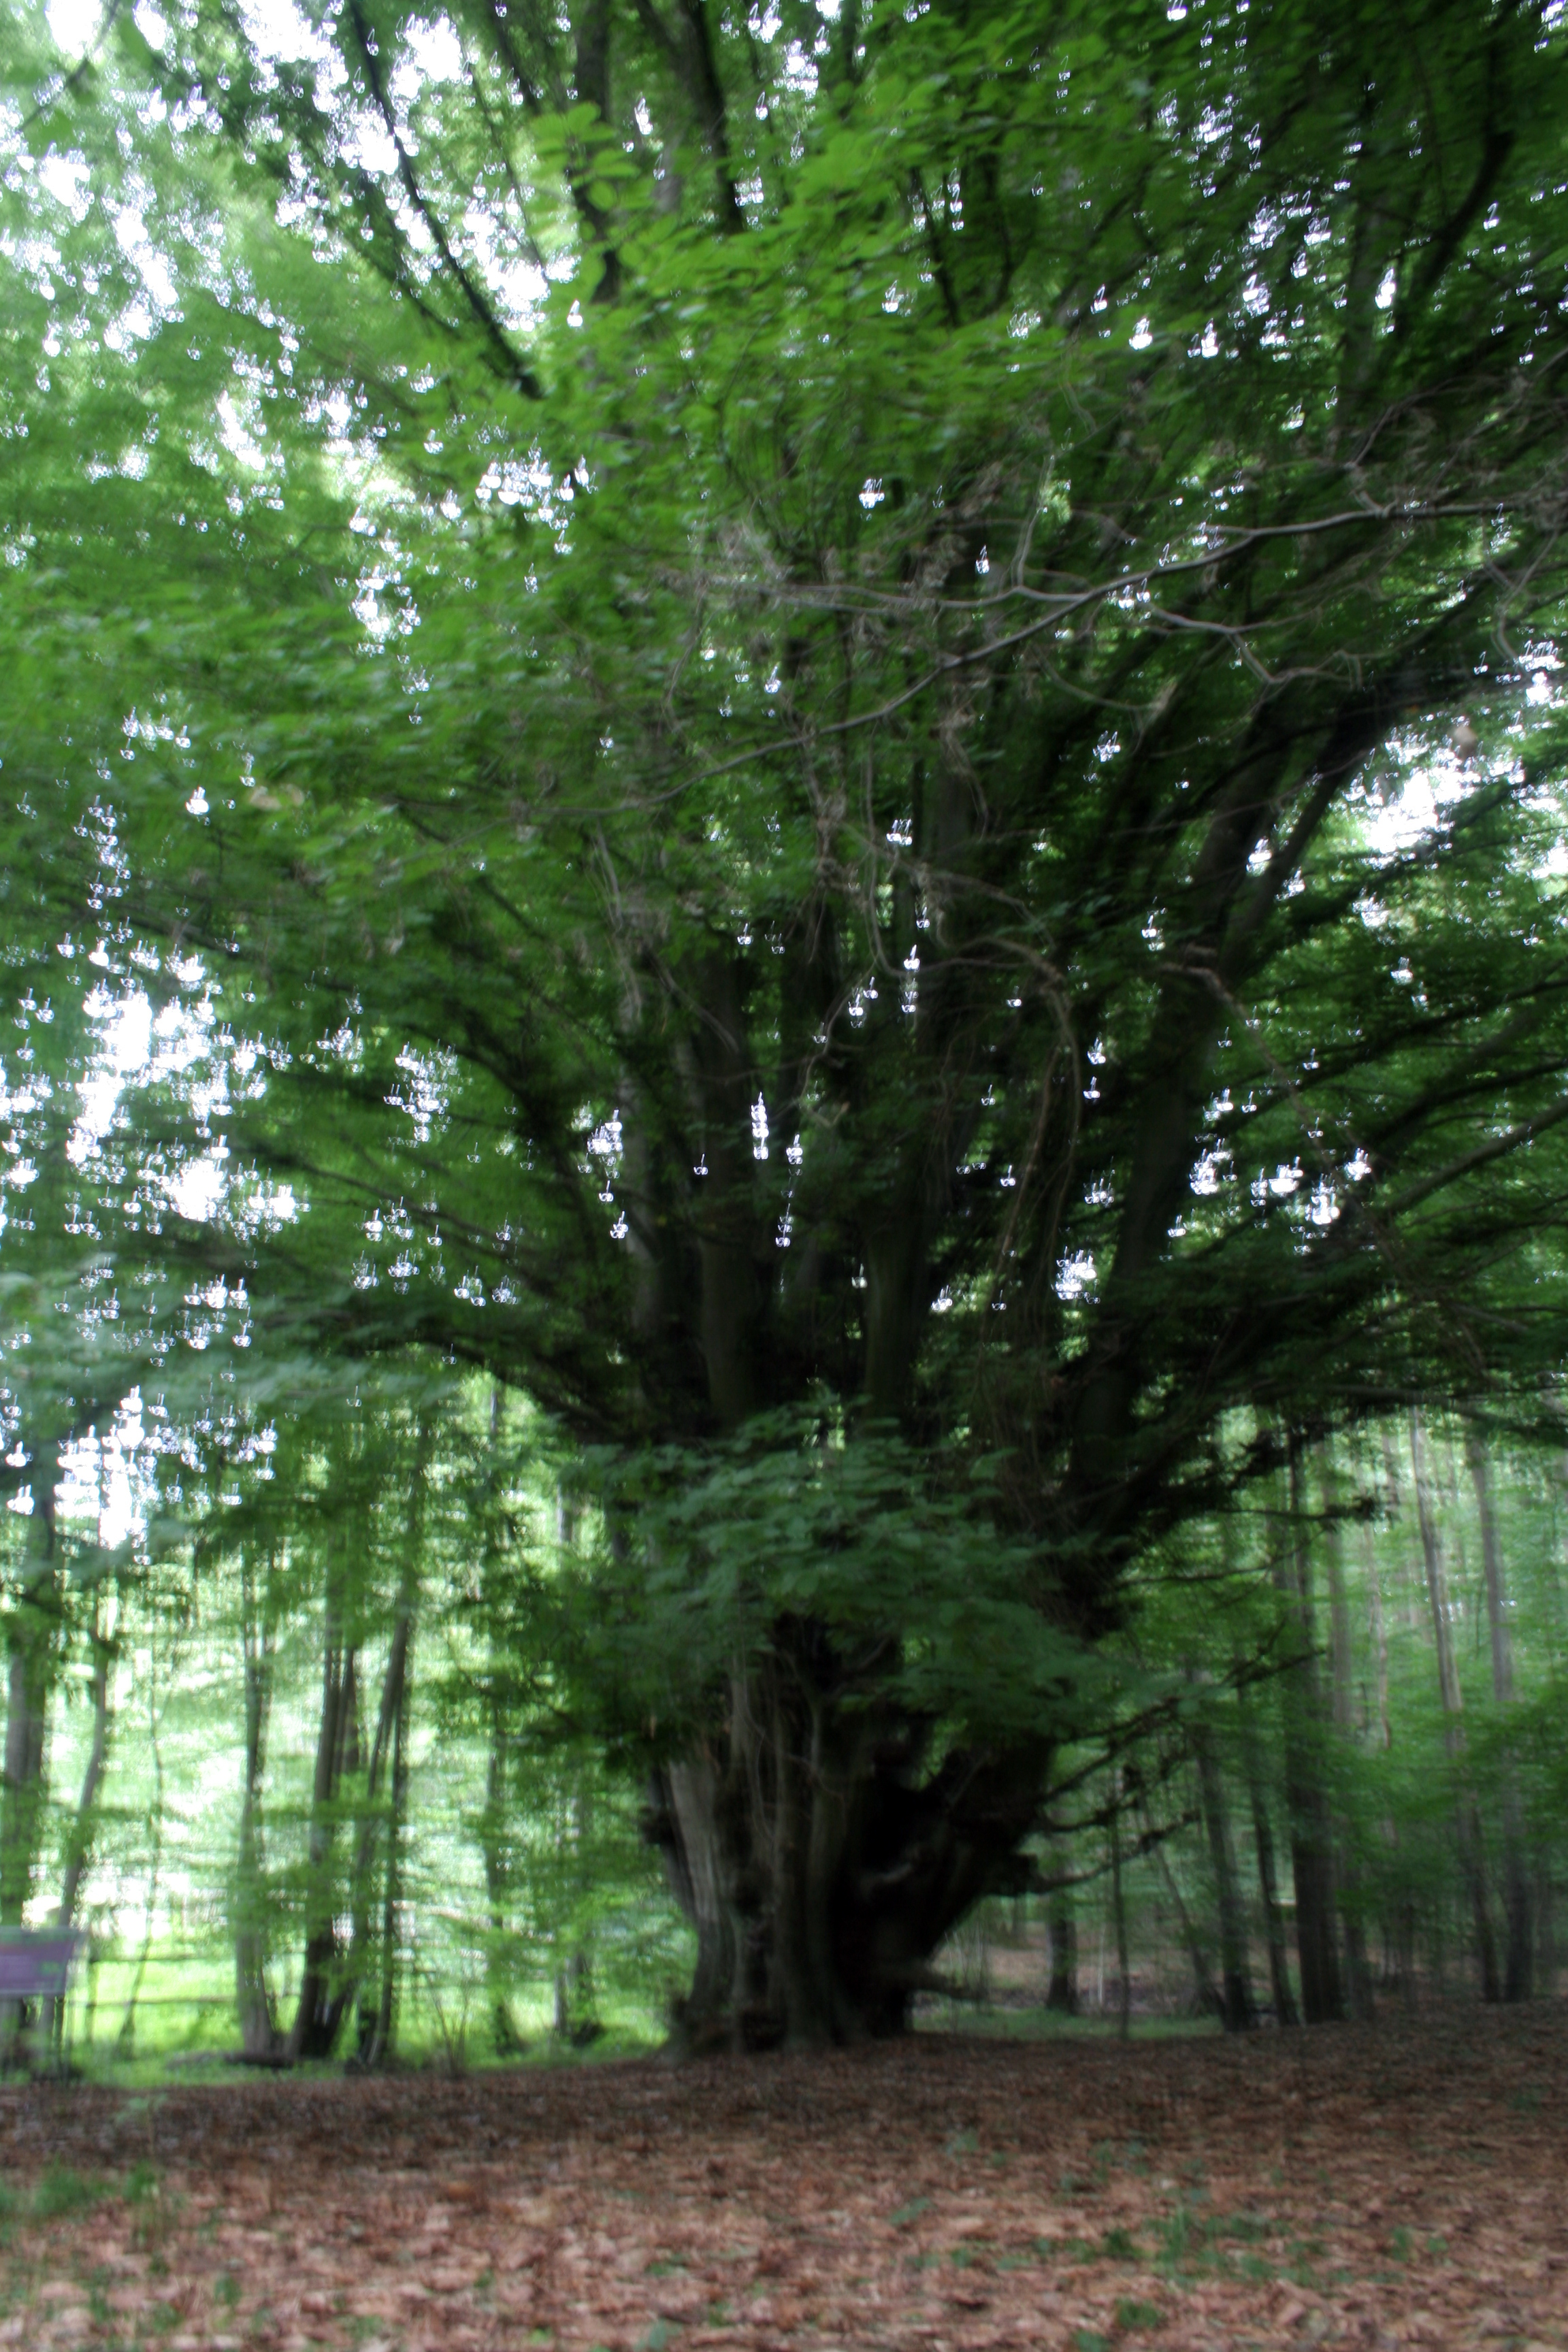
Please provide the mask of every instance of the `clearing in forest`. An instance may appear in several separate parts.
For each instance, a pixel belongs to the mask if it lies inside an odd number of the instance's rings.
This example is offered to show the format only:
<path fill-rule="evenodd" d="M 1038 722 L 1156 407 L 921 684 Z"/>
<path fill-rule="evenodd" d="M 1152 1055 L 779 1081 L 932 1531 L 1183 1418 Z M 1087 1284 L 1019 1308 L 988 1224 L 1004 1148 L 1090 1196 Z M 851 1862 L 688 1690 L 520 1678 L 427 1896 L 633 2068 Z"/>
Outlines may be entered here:
<path fill-rule="evenodd" d="M 1559 2346 L 1568 2341 L 1568 2235 L 1563 2214 L 1565 2012 L 1548 2004 L 1501 2014 L 1447 2008 L 1392 2026 L 1198 2042 L 1007 2044 L 929 2036 L 848 2055 L 496 2073 L 462 2079 L 256 2080 L 139 2096 L 38 2083 L 0 2091 L 0 2148 L 6 2194 L 0 2343 L 199 2347 L 605 2347 L 674 2352 L 702 2347 L 1207 2347 L 1305 2345 Z"/>

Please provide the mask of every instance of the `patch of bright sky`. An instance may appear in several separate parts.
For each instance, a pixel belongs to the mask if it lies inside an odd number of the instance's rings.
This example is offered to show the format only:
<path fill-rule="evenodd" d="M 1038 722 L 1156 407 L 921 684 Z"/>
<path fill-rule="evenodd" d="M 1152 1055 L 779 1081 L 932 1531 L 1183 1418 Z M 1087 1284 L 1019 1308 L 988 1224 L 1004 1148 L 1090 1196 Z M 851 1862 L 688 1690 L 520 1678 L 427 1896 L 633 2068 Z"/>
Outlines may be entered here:
<path fill-rule="evenodd" d="M 79 221 L 85 217 L 89 203 L 85 185 L 89 168 L 84 159 L 51 152 L 38 164 L 37 178 L 49 194 Z"/>
<path fill-rule="evenodd" d="M 119 208 L 114 216 L 115 236 L 124 255 L 134 264 L 155 304 L 165 312 L 173 311 L 177 302 L 175 285 L 165 262 L 150 237 L 142 212 L 131 206 Z"/>
<path fill-rule="evenodd" d="M 186 1087 L 195 1118 L 203 1128 L 228 1104 L 231 1066 L 243 1075 L 255 1059 L 249 1048 L 226 1052 L 222 1039 L 215 1035 L 212 1010 L 205 1002 L 174 1001 L 156 1013 L 145 992 L 136 987 L 116 996 L 100 985 L 87 1005 L 99 1026 L 99 1052 L 79 1089 L 80 1107 L 67 1148 L 71 1163 L 80 1166 L 96 1155 L 114 1122 L 122 1093 L 130 1084 L 186 1076 L 205 1062 L 216 1061 L 212 1077 Z M 230 1202 L 234 1184 L 226 1143 L 218 1136 L 205 1151 L 186 1159 L 164 1182 L 164 1198 L 178 1215 L 197 1223 L 212 1222 Z M 251 1219 L 275 1224 L 290 1221 L 298 1210 L 290 1189 L 279 1185 L 248 1205 Z M 189 986 L 199 977 L 199 968 L 191 965 L 182 975 Z"/>
<path fill-rule="evenodd" d="M 1407 772 L 1398 792 L 1383 805 L 1368 802 L 1362 813 L 1368 840 L 1378 855 L 1392 860 L 1408 853 L 1450 818 L 1457 805 L 1484 775 L 1489 779 L 1500 772 L 1501 758 L 1494 752 L 1480 770 L 1468 767 L 1448 745 L 1440 747 Z M 1537 711 L 1562 706 L 1566 697 L 1561 677 L 1563 665 L 1550 646 L 1531 647 L 1525 654 L 1532 672 L 1525 699 Z M 1548 854 L 1542 870 L 1552 877 L 1568 873 L 1568 842 L 1562 842 Z M 1516 760 L 1510 767 L 1515 782 L 1522 782 L 1522 764 Z"/>
<path fill-rule="evenodd" d="M 431 82 L 455 82 L 462 79 L 464 69 L 463 55 L 458 37 L 448 20 L 441 16 L 431 21 L 412 20 L 405 32 L 407 54 L 395 69 L 392 85 L 395 97 L 401 108 L 411 104 L 422 86 Z"/>
<path fill-rule="evenodd" d="M 1094 1283 L 1097 1272 L 1096 1262 L 1092 1255 L 1085 1251 L 1079 1251 L 1064 1258 L 1058 1265 L 1056 1285 L 1057 1294 L 1066 1301 L 1081 1297 Z"/>
<path fill-rule="evenodd" d="M 1378 856 L 1391 860 L 1406 854 L 1432 834 L 1468 789 L 1466 775 L 1456 758 L 1441 757 L 1406 777 L 1400 792 L 1383 805 L 1369 802 L 1363 814 L 1368 841 Z"/>
<path fill-rule="evenodd" d="M 133 1389 L 121 1402 L 112 1428 L 101 1437 L 79 1439 L 62 1454 L 58 1506 L 63 1517 L 78 1522 L 96 1520 L 98 1543 L 109 1549 L 127 1541 L 144 1523 L 153 1470 L 143 1453 L 144 1434 L 141 1391 Z"/>
<path fill-rule="evenodd" d="M 307 58 L 321 63 L 328 61 L 331 45 L 321 29 L 290 0 L 241 0 L 240 16 L 247 38 L 259 52 L 278 62 L 295 62 Z"/>
<path fill-rule="evenodd" d="M 267 466 L 267 452 L 249 432 L 238 411 L 233 395 L 226 390 L 219 397 L 216 404 L 222 438 L 235 457 L 250 469 L 259 471 Z"/>
<path fill-rule="evenodd" d="M 105 11 L 99 0 L 51 0 L 47 14 L 51 34 L 62 51 L 72 57 L 79 57 L 94 46 L 103 26 Z"/>

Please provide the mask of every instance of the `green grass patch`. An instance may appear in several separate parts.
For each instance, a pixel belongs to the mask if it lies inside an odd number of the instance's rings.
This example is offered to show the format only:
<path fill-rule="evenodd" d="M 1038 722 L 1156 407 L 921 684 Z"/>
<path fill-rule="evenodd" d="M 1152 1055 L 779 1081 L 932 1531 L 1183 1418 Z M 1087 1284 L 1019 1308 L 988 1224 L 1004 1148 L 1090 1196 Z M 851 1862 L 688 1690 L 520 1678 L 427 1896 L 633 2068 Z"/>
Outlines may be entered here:
<path fill-rule="evenodd" d="M 1137 2331 L 1146 2332 L 1163 2326 L 1164 2315 L 1160 2306 L 1150 2302 L 1134 2298 L 1121 2298 L 1114 2308 L 1117 2329 L 1123 2332 Z"/>
<path fill-rule="evenodd" d="M 37 2181 L 31 2206 L 35 2218 L 45 2221 L 65 2218 L 89 2210 L 108 2193 L 104 2185 L 60 2164 L 47 2167 Z"/>

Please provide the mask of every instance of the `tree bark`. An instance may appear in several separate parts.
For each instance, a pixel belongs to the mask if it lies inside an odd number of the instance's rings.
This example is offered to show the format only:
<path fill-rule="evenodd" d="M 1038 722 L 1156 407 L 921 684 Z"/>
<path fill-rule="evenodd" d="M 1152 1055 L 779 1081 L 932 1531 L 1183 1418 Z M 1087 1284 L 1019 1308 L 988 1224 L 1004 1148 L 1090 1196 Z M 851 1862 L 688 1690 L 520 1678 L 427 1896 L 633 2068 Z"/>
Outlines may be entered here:
<path fill-rule="evenodd" d="M 96 1596 L 91 1631 L 94 1662 L 92 1690 L 93 1730 L 78 1804 L 67 1838 L 65 1867 L 56 1920 L 59 1927 L 71 1927 L 74 1924 L 80 1886 L 91 1852 L 98 1797 L 106 1761 L 110 1725 L 109 1682 L 114 1646 L 102 1629 L 101 1594 Z M 63 2037 L 66 2002 L 63 1995 L 54 1998 L 49 2023 L 49 2038 L 58 2046 Z"/>
<path fill-rule="evenodd" d="M 367 2046 L 362 2034 L 363 2063 L 368 2065 L 384 2064 L 393 2053 L 398 1978 L 397 1916 L 400 1895 L 400 1860 L 403 1824 L 406 1814 L 407 1787 L 406 1741 L 409 1694 L 405 1643 L 403 1665 L 398 1676 L 393 1743 L 380 1958 L 381 1976 L 374 2025 Z"/>
<path fill-rule="evenodd" d="M 350 1757 L 357 1767 L 358 1739 L 354 1650 L 344 1642 L 342 1576 L 336 1567 L 330 1571 L 322 1630 L 322 1693 L 308 1841 L 305 1960 L 296 2011 L 286 2048 L 289 2062 L 330 2056 L 343 2008 L 337 1979 L 339 1956 L 332 1865 L 338 1792 Z"/>
<path fill-rule="evenodd" d="M 1412 1468 L 1447 1752 L 1457 1776 L 1457 1833 L 1461 1869 L 1471 1910 L 1482 1999 L 1489 2003 L 1500 2000 L 1502 1989 L 1488 1895 L 1479 1817 L 1468 1769 L 1461 1694 L 1449 1621 L 1449 1605 L 1440 1543 L 1431 1505 L 1425 1438 L 1419 1416 L 1413 1411 L 1410 1424 Z"/>
<path fill-rule="evenodd" d="M 1239 1887 L 1224 1782 L 1209 1725 L 1195 1724 L 1193 1736 L 1202 1814 L 1215 1882 L 1219 1926 L 1223 1992 L 1220 2011 L 1226 2032 L 1245 2032 L 1256 2027 L 1257 2016 L 1247 1952 L 1247 1922 Z"/>
<path fill-rule="evenodd" d="M 1053 1887 L 1048 1897 L 1049 1977 L 1045 2007 L 1053 2013 L 1073 2016 L 1079 2012 L 1079 1999 L 1077 1978 L 1079 1937 L 1071 1887 L 1064 1885 Z"/>
<path fill-rule="evenodd" d="M 576 2047 L 585 2047 L 603 2032 L 597 2011 L 591 1932 L 578 1917 L 571 1922 L 572 1945 L 560 1954 L 554 1983 L 554 2030 L 557 2036 Z M 573 1866 L 567 1874 L 579 1901 L 589 1891 L 594 1817 L 593 1794 L 580 1759 L 562 1824 L 572 1853 Z"/>
<path fill-rule="evenodd" d="M 1286 1937 L 1279 1898 L 1274 1840 L 1256 1724 L 1245 1689 L 1238 1686 L 1237 1696 L 1247 1779 L 1269 1962 L 1271 1993 L 1277 2024 L 1281 2028 L 1292 2028 L 1300 2021 L 1290 1979 Z"/>
<path fill-rule="evenodd" d="M 405 1796 L 405 1733 L 409 1701 L 411 1654 L 420 1588 L 428 1467 L 434 1443 L 434 1420 L 423 1413 L 418 1423 L 392 1632 L 374 1734 L 360 1796 L 352 1878 L 353 1939 L 342 2002 L 358 1998 L 358 2056 L 362 2065 L 383 2063 L 390 2053 L 395 1997 L 398 1853 Z M 371 1958 L 375 1844 L 384 1826 L 386 1849 L 383 1886 L 380 1982 L 374 2012 L 364 1997 Z M 390 1771 L 389 1801 L 382 1805 L 383 1777 Z M 492 1398 L 492 1439 L 499 1408 L 499 1390 Z"/>
<path fill-rule="evenodd" d="M 56 1924 L 66 1928 L 73 1924 L 82 1879 L 90 1855 L 98 1795 L 106 1762 L 110 1722 L 109 1675 L 113 1646 L 102 1633 L 95 1615 L 91 1636 L 95 1655 L 91 1698 L 93 1716 L 92 1735 L 75 1814 L 67 1835 L 66 1863 Z"/>
<path fill-rule="evenodd" d="M 511 1858 L 507 1841 L 512 1673 L 498 1627 L 505 1608 L 499 1469 L 504 1397 L 500 1382 L 491 1387 L 489 1408 L 490 1463 L 480 1583 L 489 1630 L 488 1672 L 481 1694 L 488 1727 L 485 1803 L 477 1826 L 485 1876 L 489 1930 L 485 1965 L 493 2049 L 499 2057 L 512 2056 L 524 2046 L 510 2008 L 504 1956 L 508 1933 L 508 1905 L 512 1885 Z M 563 1555 L 572 1548 L 574 1516 L 564 1491 L 558 1486 L 555 1501 L 555 1541 Z"/>
<path fill-rule="evenodd" d="M 1048 1759 L 1047 1745 L 999 1754 L 953 1750 L 924 1779 L 921 1747 L 906 1722 L 841 1704 L 850 1674 L 816 1626 L 782 1622 L 760 1667 L 733 1675 L 723 1731 L 655 1775 L 647 1832 L 664 1847 L 673 1890 L 698 1933 L 693 1986 L 673 2014 L 675 2042 L 685 2049 L 824 2046 L 900 2032 L 916 1992 L 935 1985 L 931 1958 L 952 1928 L 984 1894 L 1013 1892 L 1026 1878 L 1017 1846 L 1035 1825 Z"/>
<path fill-rule="evenodd" d="M 1511 1742 L 1505 1739 L 1502 1757 L 1501 1792 L 1506 1939 L 1502 1994 L 1511 2003 L 1529 1999 L 1533 1990 L 1534 1933 L 1517 1760 Z M 1466 1454 L 1477 1506 L 1482 1549 L 1491 1657 L 1493 1701 L 1502 1717 L 1513 1705 L 1513 1655 L 1504 1563 L 1484 1441 L 1473 1424 L 1466 1425 Z"/>
<path fill-rule="evenodd" d="M 1193 1971 L 1196 2007 L 1203 2015 L 1226 2019 L 1225 1999 L 1215 1984 L 1203 1941 L 1182 1895 L 1161 1839 L 1150 1839 L 1152 1850 L 1176 1920 L 1179 1932 Z M 1118 1890 L 1120 1886 L 1119 1849 L 1117 1856 Z"/>
<path fill-rule="evenodd" d="M 390 1884 L 395 1874 L 395 1853 L 399 1834 L 401 1795 L 397 1786 L 398 1760 L 407 1703 L 408 1668 L 414 1628 L 416 1570 L 405 1571 L 384 1673 L 377 1722 L 360 1803 L 352 1885 L 353 1936 L 344 2000 L 357 1997 L 360 2004 L 359 2053 L 363 2063 L 377 2063 L 384 2053 L 378 2035 L 383 1996 L 378 1992 L 374 2018 L 366 2007 L 363 1993 L 371 1955 L 371 1915 L 374 1905 L 374 1852 L 380 1832 L 385 1827 L 388 1861 L 383 1883 Z M 381 1806 L 383 1773 L 388 1770 L 392 1785 L 388 1804 Z"/>
<path fill-rule="evenodd" d="M 1535 1983 L 1542 1996 L 1554 1999 L 1557 1990 L 1558 1956 L 1555 1928 L 1554 1889 L 1549 1849 L 1542 1848 L 1538 1855 L 1533 1901 L 1536 1926 L 1535 1947 Z"/>
<path fill-rule="evenodd" d="M 1319 1458 L 1324 1509 L 1323 1548 L 1329 1588 L 1331 1632 L 1330 1650 L 1331 1719 L 1342 1771 L 1347 1766 L 1355 1746 L 1353 1660 L 1349 1601 L 1345 1583 L 1339 1517 L 1339 1485 L 1333 1464 L 1325 1450 Z M 1362 1899 L 1362 1874 L 1357 1851 L 1357 1823 L 1343 1802 L 1337 1811 L 1337 1879 L 1350 2009 L 1357 2018 L 1367 2021 L 1375 2014 L 1372 1974 L 1367 1956 Z"/>
<path fill-rule="evenodd" d="M 486 1967 L 494 2046 L 498 2055 L 512 2056 L 523 2046 L 511 2012 L 501 1957 L 507 1933 L 507 1902 L 510 1878 L 504 1844 L 507 1795 L 505 1706 L 492 1674 L 492 1685 L 488 1695 L 489 1730 L 485 1807 L 479 1822 L 479 1836 L 485 1876 L 489 1933 Z"/>
<path fill-rule="evenodd" d="M 1287 1623 L 1297 1658 L 1281 1679 L 1287 1801 L 1290 1822 L 1302 2015 L 1307 2023 L 1343 2021 L 1345 2011 L 1336 1938 L 1332 1828 L 1324 1775 L 1325 1716 L 1319 1676 L 1313 1613 L 1310 1547 L 1300 1440 L 1292 1440 L 1289 1460 L 1290 1539 L 1280 1542 L 1276 1552 L 1275 1580 L 1286 1604 Z"/>
<path fill-rule="evenodd" d="M 151 1854 L 146 1899 L 146 1926 L 133 1977 L 116 2038 L 114 2053 L 123 2061 L 134 2055 L 135 2017 L 154 1936 L 156 1903 L 161 1872 L 163 1817 L 163 1777 L 160 1735 L 161 1711 L 157 1703 L 156 1682 L 157 1650 L 155 1644 L 151 1653 L 148 1686 L 149 1739 L 153 1769 L 153 1789 L 150 1818 Z"/>
<path fill-rule="evenodd" d="M 272 1561 L 268 1561 L 266 1589 L 258 1600 L 252 1556 L 247 1546 L 241 1552 L 242 1624 L 245 1724 L 244 1782 L 236 1868 L 234 1927 L 237 2006 L 243 2059 L 258 2065 L 275 2062 L 282 2053 L 267 1974 L 267 1923 L 262 1793 L 272 1685 L 275 1618 Z"/>
<path fill-rule="evenodd" d="M 1118 2037 L 1124 2041 L 1130 2038 L 1131 1998 L 1130 1949 L 1122 1867 L 1121 1833 L 1120 1772 L 1109 1827 L 1111 1904 L 1118 1967 Z M 1179 1915 L 1182 1911 L 1179 1895 L 1176 1899 Z M 1167 1885 L 1173 1886 L 1166 1868 Z"/>

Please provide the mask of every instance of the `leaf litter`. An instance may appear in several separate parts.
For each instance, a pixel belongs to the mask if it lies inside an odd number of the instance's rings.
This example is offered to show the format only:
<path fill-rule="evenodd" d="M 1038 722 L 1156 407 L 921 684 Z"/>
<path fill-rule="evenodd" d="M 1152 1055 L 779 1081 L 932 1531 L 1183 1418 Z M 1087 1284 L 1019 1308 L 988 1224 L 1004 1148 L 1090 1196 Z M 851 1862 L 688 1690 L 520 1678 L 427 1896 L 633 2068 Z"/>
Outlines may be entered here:
<path fill-rule="evenodd" d="M 1545 2002 L 1506 2013 L 1446 2008 L 1395 2023 L 1222 2041 L 1012 2043 L 934 2035 L 845 2054 L 372 2078 L 247 2079 L 132 2097 L 107 2088 L 38 2081 L 0 2090 L 0 2347 L 166 2347 L 166 2352 L 699 2352 L 699 2347 L 915 2347 L 921 2352 L 1041 2346 L 1079 2352 L 1146 2345 L 1172 2352 L 1331 2344 L 1504 2352 L 1568 2345 L 1568 2230 L 1563 2212 L 1568 2016 Z"/>

